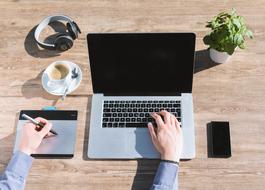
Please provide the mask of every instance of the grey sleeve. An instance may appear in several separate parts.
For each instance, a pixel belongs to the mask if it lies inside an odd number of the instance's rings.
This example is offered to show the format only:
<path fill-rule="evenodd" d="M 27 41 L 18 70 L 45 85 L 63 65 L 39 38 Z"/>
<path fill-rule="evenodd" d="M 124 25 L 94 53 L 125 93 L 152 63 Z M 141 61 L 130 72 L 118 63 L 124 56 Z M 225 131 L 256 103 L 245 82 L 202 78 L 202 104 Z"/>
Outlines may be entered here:
<path fill-rule="evenodd" d="M 13 156 L 4 172 L 3 173 L 0 177 L 0 190 L 20 190 L 24 189 L 25 185 L 26 178 L 28 174 L 32 164 L 33 158 L 19 151 L 17 151 Z"/>
<path fill-rule="evenodd" d="M 164 162 L 162 161 L 159 166 L 152 186 L 151 186 L 150 190 L 178 190 L 178 173 L 179 169 L 178 165 L 172 163 Z"/>

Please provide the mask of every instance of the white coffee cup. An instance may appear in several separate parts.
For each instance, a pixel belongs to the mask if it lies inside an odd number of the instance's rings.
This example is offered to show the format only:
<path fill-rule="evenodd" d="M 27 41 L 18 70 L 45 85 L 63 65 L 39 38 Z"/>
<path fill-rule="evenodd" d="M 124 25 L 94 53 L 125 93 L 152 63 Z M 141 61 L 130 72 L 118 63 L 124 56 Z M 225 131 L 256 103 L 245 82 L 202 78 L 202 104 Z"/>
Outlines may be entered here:
<path fill-rule="evenodd" d="M 52 90 L 56 90 L 56 89 L 64 87 L 68 85 L 70 85 L 69 84 L 71 80 L 71 69 L 70 64 L 66 61 L 56 61 L 51 64 L 46 68 L 45 72 L 48 78 L 47 86 Z"/>

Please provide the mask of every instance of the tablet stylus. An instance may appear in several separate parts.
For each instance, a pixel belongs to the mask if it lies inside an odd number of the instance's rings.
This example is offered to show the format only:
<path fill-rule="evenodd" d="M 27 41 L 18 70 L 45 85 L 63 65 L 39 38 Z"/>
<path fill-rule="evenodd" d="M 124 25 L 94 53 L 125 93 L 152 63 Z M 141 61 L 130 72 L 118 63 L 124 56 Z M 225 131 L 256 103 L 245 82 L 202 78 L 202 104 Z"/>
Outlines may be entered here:
<path fill-rule="evenodd" d="M 43 128 L 44 126 L 42 123 L 37 121 L 29 116 L 25 114 L 22 114 L 22 117 L 30 121 L 34 124 L 39 126 L 39 127 Z M 57 135 L 59 134 L 55 131 L 51 129 L 50 132 L 55 135 Z"/>

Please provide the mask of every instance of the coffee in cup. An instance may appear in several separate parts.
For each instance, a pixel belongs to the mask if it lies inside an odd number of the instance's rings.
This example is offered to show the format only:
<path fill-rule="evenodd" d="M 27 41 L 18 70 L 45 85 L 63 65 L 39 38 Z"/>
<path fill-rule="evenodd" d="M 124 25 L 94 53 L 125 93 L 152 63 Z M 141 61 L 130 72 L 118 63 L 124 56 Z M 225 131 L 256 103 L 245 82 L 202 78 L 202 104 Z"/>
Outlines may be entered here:
<path fill-rule="evenodd" d="M 63 79 L 68 75 L 69 71 L 68 67 L 67 67 L 63 64 L 59 64 L 61 63 L 54 65 L 50 72 L 50 75 L 53 80 L 59 80 Z"/>
<path fill-rule="evenodd" d="M 49 65 L 45 71 L 48 77 L 48 81 L 49 80 L 47 84 L 52 90 L 67 86 L 69 83 L 71 79 L 71 68 L 69 63 L 67 62 L 69 61 L 57 61 L 55 62 L 54 62 L 50 65 Z"/>

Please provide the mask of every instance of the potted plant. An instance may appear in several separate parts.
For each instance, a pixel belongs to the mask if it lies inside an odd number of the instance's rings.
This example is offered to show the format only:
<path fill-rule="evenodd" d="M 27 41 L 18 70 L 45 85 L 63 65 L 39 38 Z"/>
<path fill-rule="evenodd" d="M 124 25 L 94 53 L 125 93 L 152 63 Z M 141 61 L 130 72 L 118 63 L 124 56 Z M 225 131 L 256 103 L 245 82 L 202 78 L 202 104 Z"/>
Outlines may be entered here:
<path fill-rule="evenodd" d="M 211 33 L 207 35 L 203 38 L 204 43 L 209 46 L 210 52 L 210 56 L 213 61 L 219 63 L 225 63 L 228 59 L 234 52 L 237 47 L 243 49 L 246 47 L 245 42 L 245 37 L 253 38 L 253 33 L 248 29 L 246 25 L 243 17 L 238 15 L 237 14 L 235 9 L 230 13 L 223 12 L 214 17 L 211 21 L 207 22 L 206 27 L 211 28 Z"/>

